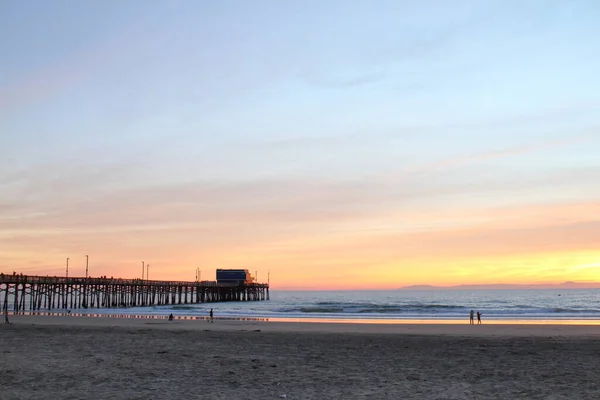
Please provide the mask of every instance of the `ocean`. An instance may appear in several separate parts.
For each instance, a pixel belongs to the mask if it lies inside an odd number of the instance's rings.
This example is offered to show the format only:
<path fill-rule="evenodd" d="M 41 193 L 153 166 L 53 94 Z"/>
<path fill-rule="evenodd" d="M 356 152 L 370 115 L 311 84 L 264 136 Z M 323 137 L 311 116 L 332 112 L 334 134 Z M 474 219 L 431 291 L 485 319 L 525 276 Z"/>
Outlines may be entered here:
<path fill-rule="evenodd" d="M 481 311 L 483 321 L 514 321 L 529 322 L 555 321 L 561 323 L 572 321 L 600 321 L 600 289 L 571 289 L 555 290 L 540 289 L 534 290 L 414 290 L 368 291 L 271 291 L 270 301 L 188 304 L 147 307 L 84 310 L 84 312 L 104 315 L 109 314 L 117 316 L 160 317 L 172 314 L 177 318 L 189 318 L 206 317 L 212 307 L 216 318 L 237 319 L 257 319 L 275 321 L 286 321 L 390 323 L 412 321 L 450 321 L 468 320 L 469 310 Z M 72 310 L 79 313 L 83 310 Z"/>

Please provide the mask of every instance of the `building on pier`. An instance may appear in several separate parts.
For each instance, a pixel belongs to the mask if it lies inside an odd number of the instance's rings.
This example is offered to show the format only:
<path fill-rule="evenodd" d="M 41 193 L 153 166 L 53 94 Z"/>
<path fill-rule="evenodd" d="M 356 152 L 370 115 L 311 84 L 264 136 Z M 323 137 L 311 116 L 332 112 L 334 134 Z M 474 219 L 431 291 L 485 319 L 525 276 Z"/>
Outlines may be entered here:
<path fill-rule="evenodd" d="M 251 275 L 249 271 L 245 269 L 217 269 L 216 274 L 217 284 L 230 285 L 252 284 L 255 282 L 255 278 Z"/>

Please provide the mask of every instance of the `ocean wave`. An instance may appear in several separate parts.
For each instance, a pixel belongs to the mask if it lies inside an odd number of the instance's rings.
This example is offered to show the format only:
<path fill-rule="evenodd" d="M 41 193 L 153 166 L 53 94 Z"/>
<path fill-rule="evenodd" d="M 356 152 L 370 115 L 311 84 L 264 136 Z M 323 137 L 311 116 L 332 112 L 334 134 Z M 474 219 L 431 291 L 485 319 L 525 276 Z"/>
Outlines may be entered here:
<path fill-rule="evenodd" d="M 187 310 L 198 309 L 198 305 L 196 304 L 194 305 L 173 305 L 169 307 L 168 308 L 172 310 Z"/>
<path fill-rule="evenodd" d="M 309 314 L 358 314 L 362 315 L 369 314 L 382 314 L 389 315 L 394 314 L 401 315 L 405 314 L 416 315 L 461 315 L 468 314 L 469 310 L 476 309 L 487 315 L 524 315 L 575 314 L 600 314 L 600 309 L 586 308 L 587 309 L 565 308 L 546 308 L 520 304 L 516 305 L 495 307 L 495 305 L 488 304 L 480 308 L 436 303 L 426 304 L 414 303 L 416 304 L 392 304 L 360 303 L 354 302 L 350 303 L 330 301 L 332 302 L 318 302 L 310 305 L 306 305 L 277 309 L 276 312 L 286 314 L 292 313 Z"/>
<path fill-rule="evenodd" d="M 552 312 L 557 313 L 600 313 L 600 309 L 580 309 L 560 308 L 556 308 L 552 309 Z"/>
<path fill-rule="evenodd" d="M 280 309 L 279 312 L 290 313 L 300 312 L 301 313 L 326 313 L 330 314 L 343 313 L 369 314 L 414 313 L 433 313 L 456 312 L 463 312 L 468 309 L 462 306 L 438 304 L 405 304 L 401 305 L 395 304 L 354 303 L 333 302 L 319 302 L 312 305 Z"/>
<path fill-rule="evenodd" d="M 314 313 L 342 313 L 346 311 L 342 308 L 332 307 L 301 307 L 297 308 L 291 309 L 284 311 L 287 312 L 293 312 Z"/>
<path fill-rule="evenodd" d="M 354 307 L 358 308 L 365 307 L 388 308 L 399 308 L 397 307 L 412 308 L 467 308 L 463 306 L 452 305 L 446 304 L 439 304 L 433 303 L 429 304 L 417 303 L 400 304 L 394 303 L 384 303 L 362 302 L 335 302 L 318 302 L 314 305 L 321 306 L 333 306 L 337 307 L 350 308 Z"/>

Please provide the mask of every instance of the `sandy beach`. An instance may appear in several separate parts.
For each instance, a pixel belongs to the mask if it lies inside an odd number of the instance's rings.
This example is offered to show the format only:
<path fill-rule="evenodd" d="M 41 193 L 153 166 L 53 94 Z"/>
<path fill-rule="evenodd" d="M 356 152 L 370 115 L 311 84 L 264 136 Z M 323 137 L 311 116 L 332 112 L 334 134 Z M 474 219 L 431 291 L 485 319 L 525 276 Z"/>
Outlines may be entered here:
<path fill-rule="evenodd" d="M 196 321 L 26 316 L 13 316 L 11 325 L 0 325 L 0 399 L 278 399 L 593 399 L 600 398 L 600 326 L 521 325 L 415 324 L 390 325 L 289 323 L 246 321 Z"/>

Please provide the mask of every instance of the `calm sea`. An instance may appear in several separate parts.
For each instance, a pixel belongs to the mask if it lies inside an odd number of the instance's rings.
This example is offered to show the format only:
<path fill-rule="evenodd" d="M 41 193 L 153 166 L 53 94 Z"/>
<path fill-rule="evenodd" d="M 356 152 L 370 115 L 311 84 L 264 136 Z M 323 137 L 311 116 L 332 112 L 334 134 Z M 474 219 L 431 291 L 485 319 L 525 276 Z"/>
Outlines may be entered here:
<path fill-rule="evenodd" d="M 95 310 L 89 312 L 104 314 L 117 314 L 151 316 L 164 316 L 172 313 L 177 317 L 205 317 L 212 307 L 217 318 L 253 318 L 275 320 L 323 320 L 371 322 L 413 320 L 466 320 L 470 310 L 481 311 L 484 321 L 517 320 L 547 320 L 562 321 L 577 320 L 600 321 L 600 289 L 566 289 L 564 290 L 500 290 L 496 291 L 468 290 L 413 291 L 405 290 L 383 291 L 271 291 L 271 301 L 247 302 L 209 303 L 194 305 L 174 305 L 139 308 Z"/>

